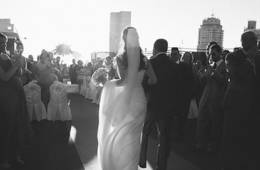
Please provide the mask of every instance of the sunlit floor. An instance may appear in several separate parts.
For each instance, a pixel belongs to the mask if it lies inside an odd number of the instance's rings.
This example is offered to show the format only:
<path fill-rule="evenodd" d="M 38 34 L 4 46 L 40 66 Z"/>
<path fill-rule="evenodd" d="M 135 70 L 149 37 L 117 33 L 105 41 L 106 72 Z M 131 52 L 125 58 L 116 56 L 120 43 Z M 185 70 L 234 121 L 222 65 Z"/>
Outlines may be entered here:
<path fill-rule="evenodd" d="M 85 170 L 101 170 L 100 166 L 98 165 L 97 156 L 96 156 L 86 164 L 84 166 Z M 139 168 L 139 170 L 153 170 L 150 164 L 148 162 L 147 164 L 147 168 Z"/>
<path fill-rule="evenodd" d="M 75 143 L 76 148 L 81 160 L 85 170 L 100 170 L 97 160 L 97 139 L 98 117 L 98 106 L 83 98 L 84 97 L 74 95 L 72 96 L 71 105 L 73 117 L 73 126 L 71 132 L 71 142 Z M 200 170 L 204 169 L 211 170 L 217 170 L 216 162 L 208 158 L 209 156 L 198 155 L 190 152 L 187 145 L 175 143 L 171 152 L 168 161 L 167 170 Z M 155 169 L 156 165 L 156 155 L 157 141 L 151 137 L 149 140 L 148 150 L 147 157 L 149 163 L 147 163 L 147 168 L 139 168 L 139 170 L 151 170 Z"/>

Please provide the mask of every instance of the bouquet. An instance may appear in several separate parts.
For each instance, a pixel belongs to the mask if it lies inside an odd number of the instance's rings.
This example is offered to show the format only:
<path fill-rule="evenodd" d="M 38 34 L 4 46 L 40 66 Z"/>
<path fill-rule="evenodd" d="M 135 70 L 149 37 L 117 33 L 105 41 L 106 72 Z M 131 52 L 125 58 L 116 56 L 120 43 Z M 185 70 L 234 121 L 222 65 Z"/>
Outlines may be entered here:
<path fill-rule="evenodd" d="M 98 69 L 93 73 L 92 78 L 91 78 L 95 86 L 100 86 L 102 87 L 108 79 L 108 70 L 105 68 L 100 68 Z"/>

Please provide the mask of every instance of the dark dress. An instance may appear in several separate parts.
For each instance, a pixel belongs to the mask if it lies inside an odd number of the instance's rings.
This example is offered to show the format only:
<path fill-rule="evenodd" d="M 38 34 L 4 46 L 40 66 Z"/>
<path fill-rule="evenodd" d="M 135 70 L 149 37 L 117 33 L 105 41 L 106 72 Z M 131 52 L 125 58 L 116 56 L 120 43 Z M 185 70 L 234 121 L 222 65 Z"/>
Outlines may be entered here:
<path fill-rule="evenodd" d="M 7 81 L 0 80 L 0 137 L 1 141 L 0 150 L 1 159 L 15 159 L 16 156 L 21 154 L 22 149 L 25 142 L 26 136 L 28 137 L 29 131 L 29 120 L 26 105 L 26 101 L 21 80 L 17 74 L 16 74 Z M 0 58 L 0 67 L 6 72 L 12 67 L 12 63 L 10 59 L 4 60 Z"/>
<path fill-rule="evenodd" d="M 184 135 L 184 126 L 185 126 L 189 110 L 190 104 L 192 97 L 194 85 L 194 77 L 192 67 L 193 66 L 182 62 L 176 66 L 178 66 L 178 81 L 173 83 L 176 84 L 177 84 L 177 94 L 178 98 L 176 102 L 177 104 L 177 110 L 174 116 L 175 118 L 175 122 L 174 122 L 177 126 L 177 137 L 183 137 Z"/>
<path fill-rule="evenodd" d="M 250 152 L 250 145 L 252 137 L 251 135 L 254 116 L 253 115 L 254 96 L 255 90 L 255 80 L 253 68 L 246 60 L 241 68 L 239 68 L 244 75 L 239 77 L 231 77 L 231 80 L 227 88 L 224 101 L 224 116 L 223 129 L 222 144 L 221 148 L 222 150 L 221 155 L 223 166 L 224 168 L 232 170 L 232 169 L 237 170 L 241 169 L 245 170 L 248 169 Z"/>

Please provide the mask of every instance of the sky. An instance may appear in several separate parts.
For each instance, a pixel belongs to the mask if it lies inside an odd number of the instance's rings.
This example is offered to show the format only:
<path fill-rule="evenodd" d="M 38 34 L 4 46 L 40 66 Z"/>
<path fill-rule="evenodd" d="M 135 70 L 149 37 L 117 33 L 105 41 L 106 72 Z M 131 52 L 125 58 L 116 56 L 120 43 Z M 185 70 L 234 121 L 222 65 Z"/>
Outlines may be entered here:
<path fill-rule="evenodd" d="M 53 50 L 59 43 L 65 43 L 71 46 L 72 50 L 79 52 L 86 60 L 90 60 L 90 53 L 97 51 L 108 51 L 109 47 L 109 24 L 110 12 L 128 11 L 132 11 L 132 26 L 136 27 L 139 34 L 141 47 L 145 49 L 151 50 L 154 42 L 158 38 L 164 38 L 168 40 L 170 46 L 175 46 L 185 48 L 196 48 L 198 41 L 198 30 L 204 19 L 213 15 L 220 19 L 224 32 L 224 48 L 231 48 L 240 46 L 240 36 L 247 24 L 248 20 L 257 20 L 257 28 L 260 28 L 260 0 L 158 0 L 21 0 L 1 0 L 0 18 L 10 18 L 12 23 L 14 24 L 24 44 L 24 55 L 33 54 L 34 56 L 39 55 L 42 49 Z"/>

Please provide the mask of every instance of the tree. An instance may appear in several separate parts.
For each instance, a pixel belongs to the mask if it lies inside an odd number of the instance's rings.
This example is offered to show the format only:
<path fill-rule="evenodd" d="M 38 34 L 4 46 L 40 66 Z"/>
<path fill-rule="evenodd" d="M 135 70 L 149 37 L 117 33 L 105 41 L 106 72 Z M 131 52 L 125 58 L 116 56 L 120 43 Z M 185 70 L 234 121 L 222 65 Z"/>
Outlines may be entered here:
<path fill-rule="evenodd" d="M 70 47 L 69 45 L 65 44 L 59 44 L 59 46 L 58 44 L 54 50 L 54 54 L 57 55 L 62 55 L 63 56 L 72 54 L 73 52 Z"/>

